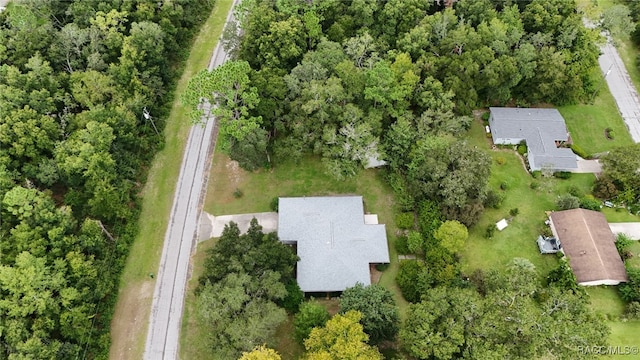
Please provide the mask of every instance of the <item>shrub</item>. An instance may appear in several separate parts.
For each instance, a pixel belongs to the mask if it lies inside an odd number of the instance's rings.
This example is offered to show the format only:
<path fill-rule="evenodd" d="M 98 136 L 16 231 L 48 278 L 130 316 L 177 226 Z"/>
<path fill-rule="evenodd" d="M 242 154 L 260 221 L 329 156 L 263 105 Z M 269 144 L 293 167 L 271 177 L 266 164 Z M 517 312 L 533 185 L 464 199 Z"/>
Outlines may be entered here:
<path fill-rule="evenodd" d="M 628 303 L 625 310 L 625 315 L 630 319 L 640 319 L 640 302 L 636 301 L 631 301 L 633 302 Z"/>
<path fill-rule="evenodd" d="M 299 313 L 294 317 L 295 334 L 296 340 L 301 343 L 307 338 L 314 327 L 323 327 L 330 318 L 329 314 L 325 307 L 312 300 L 301 304 Z"/>
<path fill-rule="evenodd" d="M 514 208 L 509 211 L 509 212 L 511 216 L 517 216 L 519 214 L 519 210 L 518 208 Z"/>
<path fill-rule="evenodd" d="M 301 304 L 303 303 L 304 299 L 304 295 L 295 279 L 291 279 L 290 281 L 286 283 L 285 287 L 287 291 L 287 295 L 282 300 L 280 303 L 281 306 L 291 314 L 297 313 Z"/>
<path fill-rule="evenodd" d="M 528 149 L 526 145 L 524 144 L 519 144 L 517 148 L 518 153 L 523 156 L 527 153 Z"/>
<path fill-rule="evenodd" d="M 402 235 L 401 235 L 396 238 L 395 246 L 396 244 L 396 249 L 399 254 L 409 254 L 410 252 L 408 246 L 408 240 L 406 236 Z"/>
<path fill-rule="evenodd" d="M 539 179 L 541 176 L 541 172 L 540 170 L 536 170 L 531 173 L 531 174 L 534 179 Z"/>
<path fill-rule="evenodd" d="M 396 281 L 404 298 L 408 301 L 414 303 L 419 302 L 421 296 L 430 286 L 426 267 L 423 262 L 414 260 L 400 262 L 398 273 L 396 277 Z"/>
<path fill-rule="evenodd" d="M 627 267 L 628 282 L 618 285 L 618 289 L 623 300 L 630 302 L 634 301 L 639 302 L 640 300 L 640 268 L 635 268 Z"/>
<path fill-rule="evenodd" d="M 573 152 L 577 155 L 585 159 L 587 159 L 590 157 L 588 153 L 585 151 L 579 146 L 575 144 L 572 144 L 570 147 Z"/>
<path fill-rule="evenodd" d="M 571 178 L 572 174 L 571 172 L 561 171 L 559 172 L 554 172 L 554 177 L 561 179 L 567 179 Z"/>
<path fill-rule="evenodd" d="M 236 188 L 233 193 L 233 196 L 237 199 L 242 197 L 243 195 L 243 191 L 238 188 Z"/>
<path fill-rule="evenodd" d="M 279 198 L 277 197 L 272 198 L 272 199 L 270 203 L 270 209 L 275 212 L 278 212 L 279 208 Z"/>
<path fill-rule="evenodd" d="M 580 203 L 579 207 L 585 209 L 596 211 L 600 211 L 601 203 L 600 201 L 596 199 L 591 195 L 587 195 L 581 198 L 580 199 Z"/>
<path fill-rule="evenodd" d="M 424 240 L 421 233 L 417 231 L 410 231 L 407 237 L 407 247 L 410 253 L 414 254 L 418 254 L 421 253 L 425 245 Z"/>
<path fill-rule="evenodd" d="M 558 197 L 556 204 L 559 210 L 566 210 L 578 208 L 580 205 L 580 199 L 574 196 L 569 194 L 565 194 Z"/>
<path fill-rule="evenodd" d="M 496 160 L 497 164 L 500 165 L 504 165 L 506 163 L 506 159 L 503 157 L 497 157 Z"/>
<path fill-rule="evenodd" d="M 395 219 L 396 225 L 401 229 L 410 229 L 414 228 L 415 219 L 414 218 L 414 213 L 412 212 L 404 212 L 396 214 Z"/>
<path fill-rule="evenodd" d="M 632 243 L 632 241 L 629 237 L 622 233 L 621 233 L 616 236 L 616 238 L 615 245 L 618 252 L 625 261 L 625 256 L 629 247 Z"/>
<path fill-rule="evenodd" d="M 539 182 L 535 181 L 534 181 L 530 183 L 530 188 L 533 190 L 537 190 L 540 186 Z"/>
<path fill-rule="evenodd" d="M 500 208 L 501 205 L 504 199 L 504 195 L 497 192 L 493 190 L 489 190 L 486 195 L 484 202 L 484 206 L 488 208 L 492 208 L 496 209 Z"/>
<path fill-rule="evenodd" d="M 618 190 L 613 182 L 608 176 L 603 176 L 595 180 L 593 191 L 594 196 L 600 199 L 607 200 L 615 198 L 618 194 Z"/>
<path fill-rule="evenodd" d="M 383 263 L 381 264 L 376 264 L 375 267 L 377 271 L 383 272 L 387 270 L 389 268 L 390 264 L 391 263 Z"/>
<path fill-rule="evenodd" d="M 485 136 L 488 138 L 492 138 L 492 134 L 489 132 L 490 133 L 486 133 Z"/>
<path fill-rule="evenodd" d="M 490 117 L 490 113 L 488 112 L 484 112 L 486 113 L 483 113 L 481 117 L 483 121 L 488 122 L 488 121 Z"/>
<path fill-rule="evenodd" d="M 508 189 L 508 183 L 504 181 L 500 183 L 500 189 L 503 190 L 503 191 Z"/>
<path fill-rule="evenodd" d="M 570 194 L 577 197 L 581 197 L 584 195 L 580 188 L 579 188 L 575 185 L 571 185 L 568 189 L 569 194 Z"/>
<path fill-rule="evenodd" d="M 485 238 L 489 238 L 488 239 L 492 238 L 497 228 L 496 224 L 495 224 L 491 223 L 493 224 L 488 225 L 485 232 Z"/>

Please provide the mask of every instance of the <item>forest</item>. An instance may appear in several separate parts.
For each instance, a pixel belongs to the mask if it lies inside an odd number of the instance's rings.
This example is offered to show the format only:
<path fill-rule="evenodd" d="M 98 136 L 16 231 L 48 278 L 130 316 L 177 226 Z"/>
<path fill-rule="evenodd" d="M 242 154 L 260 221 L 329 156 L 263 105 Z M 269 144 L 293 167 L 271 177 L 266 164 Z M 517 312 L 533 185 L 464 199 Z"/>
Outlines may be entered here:
<path fill-rule="evenodd" d="M 0 247 L 0 359 L 50 359 L 107 358 L 109 349 L 109 326 L 117 294 L 119 277 L 131 243 L 136 234 L 141 190 L 149 163 L 156 151 L 163 146 L 163 130 L 176 79 L 180 73 L 192 38 L 215 4 L 212 0 L 159 2 L 142 0 L 100 1 L 33 1 L 10 2 L 0 16 L 0 197 L 1 204 Z"/>

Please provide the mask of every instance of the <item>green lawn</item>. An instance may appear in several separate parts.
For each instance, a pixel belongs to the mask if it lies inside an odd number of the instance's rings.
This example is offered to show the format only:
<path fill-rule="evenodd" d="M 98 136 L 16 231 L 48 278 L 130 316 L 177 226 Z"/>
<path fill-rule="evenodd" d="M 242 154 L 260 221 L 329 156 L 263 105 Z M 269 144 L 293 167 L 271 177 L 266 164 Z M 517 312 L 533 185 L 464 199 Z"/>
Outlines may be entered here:
<path fill-rule="evenodd" d="M 143 198 L 141 214 L 139 220 L 139 234 L 133 242 L 120 282 L 118 300 L 112 321 L 111 332 L 112 345 L 110 351 L 110 359 L 141 359 L 143 354 L 148 322 L 155 282 L 149 275 L 157 271 L 177 178 L 179 173 L 184 149 L 190 125 L 189 119 L 185 110 L 180 104 L 179 96 L 185 89 L 189 79 L 199 71 L 208 67 L 211 54 L 221 33 L 228 12 L 233 0 L 217 0 L 215 7 L 191 47 L 191 51 L 182 75 L 177 84 L 173 105 L 164 130 L 165 142 L 164 148 L 157 153 L 151 165 L 144 189 L 141 194 Z"/>
<path fill-rule="evenodd" d="M 568 193 L 570 187 L 575 187 L 582 193 L 589 193 L 595 178 L 592 174 L 575 174 L 568 180 L 549 178 L 534 179 L 525 169 L 520 157 L 512 149 L 489 150 L 490 140 L 486 138 L 482 124 L 475 120 L 469 132 L 468 142 L 486 150 L 493 159 L 489 186 L 504 196 L 504 200 L 500 209 L 486 209 L 477 225 L 470 229 L 470 235 L 462 255 L 463 270 L 468 273 L 477 268 L 487 270 L 503 266 L 515 257 L 528 258 L 544 276 L 559 263 L 554 255 L 541 255 L 535 242 L 547 217 L 545 211 L 555 210 L 555 200 L 558 195 Z M 509 209 L 518 208 L 518 214 L 502 232 L 496 232 L 491 240 L 484 237 L 487 226 L 509 216 Z M 534 190 L 530 187 L 532 182 L 538 183 L 538 188 Z M 500 190 L 500 184 L 506 184 L 506 190 Z"/>
<path fill-rule="evenodd" d="M 600 85 L 597 95 L 594 99 L 593 104 L 585 104 L 569 105 L 558 107 L 558 109 L 564 118 L 574 143 L 583 148 L 587 153 L 592 154 L 604 152 L 618 146 L 628 145 L 633 143 L 626 126 L 618 111 L 616 104 L 610 92 L 600 71 L 595 75 Z M 615 139 L 609 140 L 605 135 L 605 128 L 611 128 L 615 134 Z"/>
<path fill-rule="evenodd" d="M 626 209 L 622 208 L 602 208 L 602 212 L 604 213 L 606 218 L 608 222 L 640 222 L 640 217 L 629 213 Z"/>

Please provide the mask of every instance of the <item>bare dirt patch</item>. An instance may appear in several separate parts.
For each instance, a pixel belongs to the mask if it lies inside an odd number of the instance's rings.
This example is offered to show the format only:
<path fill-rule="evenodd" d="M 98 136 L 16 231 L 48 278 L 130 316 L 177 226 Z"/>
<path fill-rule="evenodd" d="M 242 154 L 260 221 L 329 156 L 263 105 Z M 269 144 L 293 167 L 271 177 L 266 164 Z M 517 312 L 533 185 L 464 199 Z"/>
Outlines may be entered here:
<path fill-rule="evenodd" d="M 110 359 L 115 360 L 141 359 L 143 356 L 146 337 L 139 335 L 147 332 L 149 313 L 151 307 L 155 281 L 148 280 L 129 284 L 122 289 L 119 295 L 119 300 L 116 307 L 111 325 L 111 337 L 112 343 L 110 349 Z"/>

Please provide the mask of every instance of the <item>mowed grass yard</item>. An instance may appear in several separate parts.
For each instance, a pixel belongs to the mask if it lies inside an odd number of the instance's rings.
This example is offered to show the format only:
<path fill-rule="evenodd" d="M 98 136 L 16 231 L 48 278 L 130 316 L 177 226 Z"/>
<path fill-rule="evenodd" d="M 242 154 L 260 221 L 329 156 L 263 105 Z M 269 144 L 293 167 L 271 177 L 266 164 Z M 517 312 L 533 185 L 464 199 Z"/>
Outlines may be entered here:
<path fill-rule="evenodd" d="M 470 130 L 468 139 L 469 143 L 487 151 L 492 159 L 491 175 L 489 183 L 489 187 L 502 195 L 504 199 L 499 209 L 486 208 L 480 220 L 469 232 L 470 236 L 462 253 L 462 265 L 465 272 L 470 273 L 477 269 L 488 270 L 503 267 L 516 257 L 526 258 L 532 262 L 543 276 L 558 265 L 558 259 L 553 255 L 540 255 L 536 240 L 547 216 L 544 212 L 556 209 L 555 201 L 559 195 L 568 193 L 570 187 L 575 187 L 582 193 L 589 193 L 595 179 L 592 174 L 575 174 L 569 179 L 543 178 L 535 179 L 527 172 L 519 155 L 511 149 L 502 149 L 490 150 L 490 140 L 486 136 L 481 122 L 474 121 Z M 492 239 L 485 238 L 486 227 L 504 218 L 510 218 L 509 210 L 518 208 L 518 213 L 503 231 L 496 231 Z M 539 185 L 535 190 L 530 187 L 533 182 Z M 502 183 L 506 190 L 501 190 Z"/>
<path fill-rule="evenodd" d="M 240 168 L 223 153 L 216 150 L 212 163 L 204 211 L 214 215 L 221 215 L 272 211 L 270 205 L 273 198 L 278 197 L 308 196 L 363 195 L 365 212 L 378 214 L 379 222 L 386 225 L 391 264 L 382 274 L 379 283 L 392 291 L 403 318 L 408 306 L 394 281 L 399 267 L 395 245 L 397 228 L 394 222 L 395 203 L 392 189 L 387 185 L 380 170 L 364 170 L 355 177 L 339 181 L 325 172 L 325 168 L 318 157 L 307 157 L 298 162 L 286 162 L 277 164 L 271 169 L 264 169 L 254 172 L 247 172 Z M 193 358 L 206 359 L 207 350 L 201 339 L 206 329 L 200 328 L 195 320 L 195 298 L 193 291 L 205 257 L 203 254 L 214 240 L 199 243 L 193 262 L 194 269 L 186 301 L 185 314 L 181 339 L 181 358 L 189 359 Z M 284 359 L 297 359 L 303 352 L 303 347 L 294 340 L 292 319 L 291 317 L 277 329 L 274 347 Z M 333 313 L 337 310 L 337 300 L 317 299 Z M 243 193 L 239 198 L 233 195 L 237 189 Z"/>

